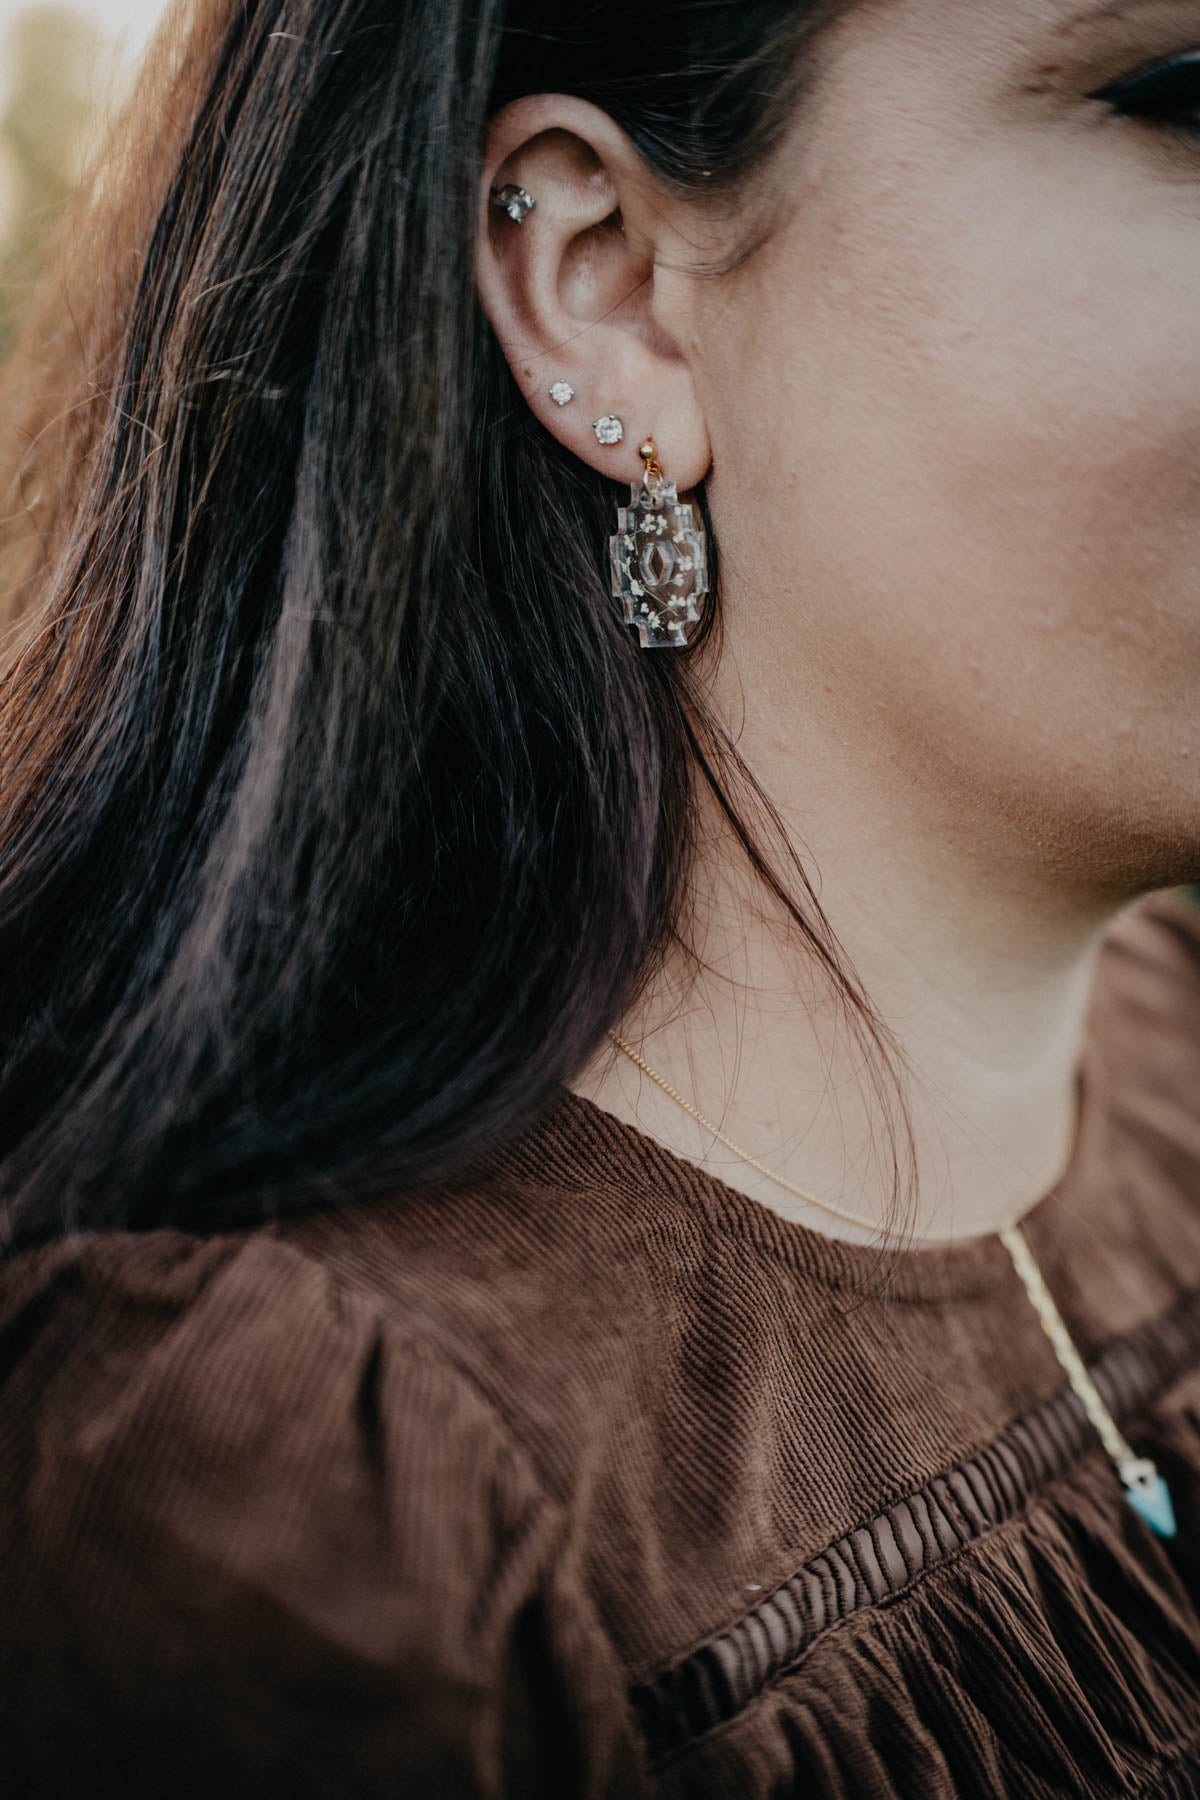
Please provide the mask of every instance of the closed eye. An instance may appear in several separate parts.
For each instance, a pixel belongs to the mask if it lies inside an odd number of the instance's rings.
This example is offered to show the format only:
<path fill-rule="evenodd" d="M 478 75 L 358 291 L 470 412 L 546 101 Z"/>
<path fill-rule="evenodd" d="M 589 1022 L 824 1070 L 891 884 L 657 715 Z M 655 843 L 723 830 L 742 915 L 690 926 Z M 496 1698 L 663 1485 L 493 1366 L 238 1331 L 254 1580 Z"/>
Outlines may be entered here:
<path fill-rule="evenodd" d="M 1160 123 L 1194 141 L 1200 141 L 1200 51 L 1168 61 L 1157 63 L 1130 76 L 1125 76 L 1090 93 L 1087 98 L 1105 101 L 1119 114 Z"/>

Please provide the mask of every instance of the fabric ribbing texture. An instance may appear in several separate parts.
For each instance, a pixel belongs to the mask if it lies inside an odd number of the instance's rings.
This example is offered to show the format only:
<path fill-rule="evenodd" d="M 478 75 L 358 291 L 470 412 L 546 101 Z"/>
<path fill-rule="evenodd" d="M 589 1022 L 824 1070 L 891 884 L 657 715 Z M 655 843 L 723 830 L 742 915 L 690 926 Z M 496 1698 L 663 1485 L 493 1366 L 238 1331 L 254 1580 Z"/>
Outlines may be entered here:
<path fill-rule="evenodd" d="M 75 1237 L 0 1264 L 0 1794 L 546 1796 L 872 1800 L 1200 1795 L 1200 908 L 1177 895 L 1152 897 L 1118 919 L 1101 951 L 1080 1078 L 1080 1127 L 1073 1164 L 1023 1225 L 1074 1340 L 1133 1446 L 1159 1463 L 1176 1501 L 1178 1536 L 1159 1540 L 1129 1507 L 997 1239 L 918 1249 L 890 1259 L 788 1220 L 566 1090 L 528 1131 L 451 1185 L 204 1240 L 176 1231 Z"/>

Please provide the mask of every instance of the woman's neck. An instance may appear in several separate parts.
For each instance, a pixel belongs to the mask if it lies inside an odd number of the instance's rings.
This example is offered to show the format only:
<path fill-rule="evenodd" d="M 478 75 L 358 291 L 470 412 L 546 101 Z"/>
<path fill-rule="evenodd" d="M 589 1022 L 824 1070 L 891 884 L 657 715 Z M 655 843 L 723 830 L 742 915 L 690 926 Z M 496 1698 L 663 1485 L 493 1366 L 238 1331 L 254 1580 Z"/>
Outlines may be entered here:
<path fill-rule="evenodd" d="M 916 1241 L 929 1243 L 986 1234 L 1033 1205 L 1054 1185 L 1069 1159 L 1076 1132 L 1076 1077 L 1098 949 L 1109 923 L 1138 895 L 1088 896 L 1035 855 L 1014 852 L 1015 821 L 981 816 L 959 792 L 921 793 L 896 764 L 853 755 L 854 743 L 799 731 L 739 746 L 768 792 L 802 797 L 784 815 L 841 949 L 911 1066 L 910 1102 L 919 1182 L 917 1211 L 896 1221 Z M 647 1062 L 740 1145 L 802 1190 L 864 1217 L 863 1230 L 806 1205 L 732 1155 L 609 1044 L 572 1085 L 573 1089 L 777 1211 L 833 1236 L 877 1241 L 879 1225 L 890 1219 L 895 1174 L 885 1108 L 892 1106 L 902 1170 L 908 1166 L 902 1114 L 883 1067 L 873 1083 L 871 1067 L 812 948 L 745 868 L 711 800 L 704 803 L 695 875 L 694 942 L 700 967 L 676 950 L 619 1031 Z"/>

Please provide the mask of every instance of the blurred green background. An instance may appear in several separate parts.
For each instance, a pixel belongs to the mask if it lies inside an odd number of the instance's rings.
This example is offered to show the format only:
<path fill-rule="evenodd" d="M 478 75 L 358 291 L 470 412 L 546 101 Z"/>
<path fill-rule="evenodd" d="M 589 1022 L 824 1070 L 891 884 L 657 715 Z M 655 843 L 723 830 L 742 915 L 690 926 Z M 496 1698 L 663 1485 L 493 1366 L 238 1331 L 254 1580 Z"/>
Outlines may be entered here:
<path fill-rule="evenodd" d="M 41 264 L 45 244 L 60 209 L 100 141 L 111 114 L 123 99 L 151 32 L 165 10 L 165 0 L 78 0 L 72 4 L 31 4 L 29 0 L 0 0 L 0 354 L 8 347 Z"/>

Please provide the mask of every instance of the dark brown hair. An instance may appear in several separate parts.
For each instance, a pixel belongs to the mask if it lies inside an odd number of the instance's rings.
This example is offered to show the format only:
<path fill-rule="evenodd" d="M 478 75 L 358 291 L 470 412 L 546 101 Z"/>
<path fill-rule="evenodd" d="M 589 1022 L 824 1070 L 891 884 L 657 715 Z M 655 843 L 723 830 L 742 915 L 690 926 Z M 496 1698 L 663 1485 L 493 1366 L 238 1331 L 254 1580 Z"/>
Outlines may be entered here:
<path fill-rule="evenodd" d="M 719 600 L 689 651 L 643 654 L 606 593 L 605 550 L 617 487 L 572 459 L 528 414 L 480 309 L 472 278 L 480 155 L 490 112 L 519 92 L 571 91 L 608 110 L 661 181 L 683 194 L 738 201 L 802 104 L 832 5 L 730 0 L 481 0 L 212 0 L 166 30 L 118 142 L 71 221 L 66 257 L 9 375 L 9 420 L 20 397 L 25 425 L 14 458 L 10 530 L 20 525 L 19 615 L 0 677 L 0 1194 L 9 1245 L 83 1226 L 223 1225 L 444 1178 L 532 1119 L 591 1056 L 685 927 L 696 783 L 708 783 L 751 861 L 833 977 L 850 1019 L 892 1068 L 886 1030 L 843 961 L 776 815 L 705 706 L 701 671 L 719 644 Z"/>

